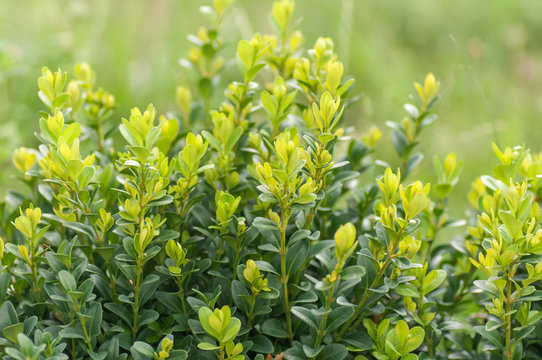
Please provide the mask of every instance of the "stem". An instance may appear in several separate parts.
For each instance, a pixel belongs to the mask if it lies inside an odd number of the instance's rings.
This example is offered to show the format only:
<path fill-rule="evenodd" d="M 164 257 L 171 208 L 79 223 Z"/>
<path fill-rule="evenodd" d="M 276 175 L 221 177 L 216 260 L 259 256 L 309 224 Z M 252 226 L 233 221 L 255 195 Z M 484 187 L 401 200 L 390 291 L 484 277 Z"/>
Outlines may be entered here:
<path fill-rule="evenodd" d="M 460 301 L 463 296 L 464 293 L 467 288 L 466 284 L 470 284 L 472 277 L 475 273 L 477 268 L 471 265 L 469 272 L 465 281 L 461 283 L 461 286 L 459 290 L 454 297 L 454 298 L 451 305 L 452 308 Z"/>
<path fill-rule="evenodd" d="M 237 272 L 236 270 L 240 263 L 241 255 L 240 257 L 241 249 L 235 249 L 235 255 L 233 264 L 233 268 L 232 283 L 234 279 L 235 281 L 237 277 Z"/>
<path fill-rule="evenodd" d="M 114 299 L 115 298 L 117 297 L 116 286 L 116 279 L 112 272 L 110 264 L 110 261 L 106 261 L 106 266 L 110 280 L 110 284 L 109 284 L 113 294 Z"/>
<path fill-rule="evenodd" d="M 420 115 L 413 120 L 415 124 L 415 128 L 412 139 L 410 139 L 410 135 L 407 133 L 407 138 L 409 142 L 409 145 L 416 144 L 417 142 L 420 129 L 420 121 L 417 120 L 424 116 L 425 116 L 425 111 L 427 104 L 424 102 L 423 106 L 420 112 Z M 401 156 L 401 163 L 400 170 L 402 175 L 405 174 L 404 179 L 409 175 L 406 172 L 406 167 L 410 158 L 410 156 L 415 145 L 413 147 Z"/>
<path fill-rule="evenodd" d="M 40 302 L 41 300 L 41 294 L 39 285 L 38 281 L 38 277 L 37 272 L 36 265 L 32 259 L 32 263 L 31 267 L 33 280 L 34 286 L 34 290 L 36 302 Z"/>
<path fill-rule="evenodd" d="M 110 280 L 109 285 L 112 291 L 113 297 L 114 298 L 118 297 L 117 296 L 116 287 L 116 280 L 111 269 L 110 263 L 110 259 L 105 261 L 106 265 L 107 273 L 106 273 L 109 279 Z M 95 222 L 91 221 L 91 224 L 95 233 L 96 233 L 96 237 L 95 241 L 99 246 L 103 246 L 104 236 L 104 234 L 99 235 L 98 229 L 97 228 Z M 86 212 L 92 212 L 90 208 L 86 207 Z"/>
<path fill-rule="evenodd" d="M 77 353 L 76 344 L 74 339 L 72 339 L 71 342 L 71 351 L 72 359 L 75 360 L 77 359 Z"/>
<path fill-rule="evenodd" d="M 506 312 L 507 314 L 505 319 L 506 327 L 506 348 L 505 355 L 507 360 L 512 360 L 511 341 L 511 334 L 512 330 L 511 326 L 512 324 L 510 310 L 511 312 L 511 304 L 512 300 L 511 296 L 512 288 L 512 283 L 510 279 L 512 271 L 511 269 L 512 265 L 508 267 L 507 290 L 506 303 Z"/>
<path fill-rule="evenodd" d="M 144 251 L 143 247 L 140 252 L 137 256 L 136 265 L 136 281 L 134 287 L 134 305 L 132 306 L 134 313 L 133 319 L 132 334 L 132 341 L 135 341 L 137 333 L 138 327 L 139 299 L 139 294 L 141 285 L 141 281 L 142 269 L 143 265 L 142 263 Z M 145 176 L 144 163 L 140 163 L 141 173 L 140 173 L 139 196 L 140 213 L 138 218 L 139 222 L 139 233 L 140 235 L 144 227 L 145 205 L 146 205 L 142 199 L 144 194 L 145 188 Z M 134 237 L 134 241 L 138 241 Z"/>
<path fill-rule="evenodd" d="M 310 208 L 309 212 L 306 217 L 306 229 L 311 230 L 312 225 L 315 215 L 318 204 L 315 204 L 315 206 Z M 321 168 L 317 168 L 315 172 L 310 174 L 311 177 L 316 184 L 319 184 L 322 180 L 323 176 Z M 325 148 L 325 144 L 319 147 L 317 154 L 316 152 L 315 158 L 317 158 L 319 163 L 322 155 L 322 152 Z M 321 190 L 326 190 L 325 184 L 322 184 Z"/>
<path fill-rule="evenodd" d="M 217 266 L 219 266 L 219 263 L 224 253 L 224 246 L 225 242 L 222 236 L 222 234 L 220 234 L 220 239 L 219 248 L 217 249 L 216 256 Z"/>
<path fill-rule="evenodd" d="M 336 283 L 337 282 L 333 282 L 331 287 L 328 292 L 325 302 L 326 302 L 325 308 L 325 312 L 322 319 L 320 326 L 317 333 L 317 338 L 313 349 L 317 349 L 320 345 L 326 333 L 325 328 L 329 314 L 329 310 L 333 301 L 333 296 Z"/>
<path fill-rule="evenodd" d="M 370 289 L 376 287 L 378 284 L 387 267 L 390 258 L 388 258 L 382 267 L 378 272 L 374 280 L 356 307 L 353 315 L 345 325 L 340 330 L 335 337 L 337 341 L 341 339 L 344 334 L 350 327 L 353 323 L 353 327 L 355 327 L 361 322 L 362 318 L 359 318 L 354 324 L 354 322 L 358 317 L 363 307 L 368 299 L 370 295 Z"/>
<path fill-rule="evenodd" d="M 35 294 L 35 298 L 36 302 L 40 302 L 41 300 L 41 290 L 39 286 L 38 276 L 37 269 L 38 264 L 36 262 L 36 255 L 32 239 L 30 242 L 30 252 L 31 250 L 30 259 L 30 265 L 32 273 L 33 285 L 33 290 Z"/>
<path fill-rule="evenodd" d="M 184 295 L 184 291 L 181 278 L 176 278 L 176 281 L 179 289 L 178 296 L 181 302 L 182 309 L 184 314 L 187 315 L 186 304 L 185 306 Z"/>
<path fill-rule="evenodd" d="M 289 301 L 288 290 L 288 276 L 286 270 L 286 229 L 289 219 L 289 217 L 287 213 L 287 209 L 281 204 L 281 241 L 279 253 L 280 253 L 281 271 L 281 281 L 283 293 L 283 303 L 286 321 L 288 337 L 291 342 L 293 339 L 293 335 L 291 318 Z"/>
<path fill-rule="evenodd" d="M 211 124 L 209 122 L 210 108 L 211 106 L 209 97 L 204 97 L 204 126 L 207 127 Z M 187 129 L 188 131 L 188 128 Z"/>
<path fill-rule="evenodd" d="M 92 348 L 91 339 L 86 328 L 86 326 L 84 320 L 81 315 L 78 314 L 79 320 L 81 324 L 82 328 L 85 338 L 85 343 L 90 351 Z"/>
<path fill-rule="evenodd" d="M 435 241 L 440 230 L 442 229 L 441 220 L 446 213 L 446 199 L 439 199 L 436 208 L 441 211 L 441 214 L 436 218 L 435 222 L 431 221 L 429 234 L 431 235 L 427 242 L 422 243 L 422 249 L 421 253 L 423 254 L 421 258 L 421 263 L 425 263 L 429 257 L 433 244 Z"/>
<path fill-rule="evenodd" d="M 356 307 L 353 315 L 342 327 L 340 331 L 336 334 L 335 339 L 336 341 L 340 340 L 346 331 L 353 325 L 354 328 L 358 326 L 364 318 L 358 317 L 363 307 L 369 298 L 370 294 L 370 289 L 375 288 L 378 284 L 386 271 L 390 263 L 396 248 L 402 237 L 402 229 L 398 234 L 396 239 L 391 248 L 385 261 L 381 267 L 378 271 L 375 278 Z"/>
<path fill-rule="evenodd" d="M 284 56 L 286 52 L 286 45 L 288 38 L 288 31 L 287 29 L 281 32 L 281 43 L 280 54 Z"/>
<path fill-rule="evenodd" d="M 312 223 L 314 219 L 315 214 L 314 207 L 311 207 L 309 211 L 309 213 L 306 217 L 306 222 L 305 227 L 307 230 L 311 230 L 312 227 Z"/>
<path fill-rule="evenodd" d="M 321 239 L 325 239 L 327 235 L 327 216 L 326 214 L 322 214 L 320 217 L 320 223 L 321 227 L 320 230 L 321 232 L 320 237 Z"/>
<path fill-rule="evenodd" d="M 237 276 L 237 272 L 236 270 L 239 265 L 241 256 L 240 258 L 241 249 L 237 248 L 236 250 L 235 248 L 235 252 L 233 264 L 233 270 L 232 279 L 230 283 L 230 287 L 234 280 L 236 280 Z M 230 296 L 229 303 L 231 307 L 233 304 L 233 294 L 234 293 L 230 292 Z"/>
<path fill-rule="evenodd" d="M 32 203 L 37 205 L 38 203 L 38 189 L 36 185 L 34 180 L 30 180 L 28 183 L 29 186 L 31 191 Z"/>
<path fill-rule="evenodd" d="M 134 288 L 134 300 L 133 311 L 134 311 L 132 331 L 132 340 L 135 342 L 138 328 L 139 299 L 139 294 L 140 288 L 142 267 L 141 264 L 141 255 L 139 255 L 136 264 L 136 282 Z"/>
<path fill-rule="evenodd" d="M 99 152 L 103 152 L 104 149 L 103 144 L 102 124 L 102 123 L 98 116 L 97 123 L 97 136 L 98 144 L 97 144 Z"/>
<path fill-rule="evenodd" d="M 86 246 L 88 245 L 93 245 L 88 243 L 85 236 L 82 232 L 78 231 L 76 231 L 76 233 L 81 241 L 82 245 Z M 75 210 L 76 222 L 81 223 L 82 223 L 80 214 L 78 209 L 74 209 L 73 207 L 71 208 Z M 89 263 L 93 264 L 94 260 L 92 252 L 92 246 L 91 247 L 88 257 Z M 73 200 L 77 199 L 75 191 L 69 189 L 70 194 Z"/>
<path fill-rule="evenodd" d="M 424 323 L 423 325 L 423 329 L 425 333 L 426 345 L 428 350 L 429 358 L 433 358 L 434 354 L 433 344 L 432 341 L 432 337 L 429 336 L 427 327 Z M 423 299 L 424 295 L 421 291 L 423 287 L 423 278 L 422 278 L 419 285 L 420 290 L 420 295 L 418 299 L 417 310 L 418 316 L 421 320 L 422 319 L 423 313 L 422 309 L 423 307 Z"/>
<path fill-rule="evenodd" d="M 253 290 L 251 300 L 249 311 L 247 315 L 247 326 L 250 330 L 252 327 L 252 322 L 254 317 L 253 314 L 256 298 L 256 294 Z M 251 331 L 247 332 L 244 339 L 245 341 L 248 340 L 248 339 L 250 332 Z"/>
<path fill-rule="evenodd" d="M 433 358 L 434 356 L 434 351 L 433 346 L 432 337 L 428 336 L 427 330 L 424 329 L 426 333 L 426 343 L 428 350 L 429 354 L 429 358 Z"/>
<path fill-rule="evenodd" d="M 179 226 L 179 233 L 182 234 L 184 229 L 184 224 L 189 222 L 189 213 L 185 215 L 187 202 L 188 202 L 193 187 L 186 189 L 181 195 L 180 193 L 179 204 L 177 207 L 177 213 L 180 217 L 182 219 Z M 191 171 L 186 178 L 187 184 L 191 184 L 193 175 Z"/>
<path fill-rule="evenodd" d="M 237 126 L 241 126 L 241 121 L 245 119 L 243 118 L 242 117 L 242 113 L 245 107 L 244 105 L 245 101 L 247 98 L 247 94 L 249 91 L 250 82 L 245 76 L 244 80 L 244 84 L 245 88 L 243 92 L 241 97 L 237 103 L 236 109 L 235 120 L 235 125 Z M 273 129 L 273 138 L 275 135 L 275 129 Z"/>

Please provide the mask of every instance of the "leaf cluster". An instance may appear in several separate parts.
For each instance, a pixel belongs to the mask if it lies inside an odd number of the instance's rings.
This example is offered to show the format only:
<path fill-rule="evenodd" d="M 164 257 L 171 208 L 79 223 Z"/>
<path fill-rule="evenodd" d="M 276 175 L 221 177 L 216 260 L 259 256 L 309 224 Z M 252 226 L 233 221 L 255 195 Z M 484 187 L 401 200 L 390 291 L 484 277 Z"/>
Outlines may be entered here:
<path fill-rule="evenodd" d="M 397 158 L 380 159 L 376 145 L 383 135 L 377 127 L 360 134 L 342 125 L 354 100 L 353 79 L 347 78 L 331 38 L 320 38 L 307 50 L 302 49 L 303 37 L 295 21 L 293 0 L 274 1 L 271 17 L 276 33 L 239 41 L 233 61 L 223 60 L 220 27 L 231 1 L 219 0 L 201 9 L 211 23 L 190 37 L 193 47 L 181 62 L 188 79 L 176 92 L 178 111 L 159 116 L 153 104 L 123 116 L 115 114 L 115 98 L 96 85 L 97 76 L 88 64 L 76 64 L 72 75 L 44 68 L 37 84 L 45 110 L 39 113 L 38 149 L 19 148 L 12 158 L 27 192 L 10 191 L 0 207 L 0 352 L 4 359 L 90 359 L 95 360 L 204 359 L 334 359 L 536 359 L 541 353 L 542 216 L 542 156 L 520 147 L 502 149 L 493 145 L 498 161 L 493 173 L 476 179 L 468 196 L 472 206 L 464 219 L 450 218 L 447 204 L 462 171 L 455 154 L 434 158 L 435 177 L 426 183 L 411 178 L 424 157 L 414 150 L 435 118 L 440 84 L 432 73 L 413 89 L 404 120 L 388 123 Z M 236 63 L 239 78 L 224 87 L 219 86 L 223 68 Z"/>

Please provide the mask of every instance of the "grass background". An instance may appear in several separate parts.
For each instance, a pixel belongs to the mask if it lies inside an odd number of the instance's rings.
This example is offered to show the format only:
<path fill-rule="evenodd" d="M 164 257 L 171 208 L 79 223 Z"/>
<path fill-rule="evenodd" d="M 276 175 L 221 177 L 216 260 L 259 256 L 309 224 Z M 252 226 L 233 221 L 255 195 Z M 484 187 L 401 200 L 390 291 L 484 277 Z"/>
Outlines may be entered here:
<path fill-rule="evenodd" d="M 415 1 L 393 0 L 297 0 L 295 17 L 303 19 L 299 26 L 305 36 L 305 47 L 311 47 L 318 36 L 332 36 L 347 73 L 356 79 L 355 91 L 363 97 L 347 114 L 346 123 L 356 126 L 358 134 L 375 124 L 384 131 L 384 137 L 378 147 L 380 157 L 394 165 L 398 164 L 384 122 L 391 120 L 400 120 L 404 115 L 403 105 L 413 91 L 412 82 L 422 81 L 426 72 L 433 72 L 441 82 L 442 99 L 437 108 L 439 118 L 423 135 L 421 149 L 427 155 L 420 170 L 412 176 L 428 180 L 432 177 L 432 155 L 443 156 L 453 150 L 464 163 L 464 169 L 454 202 L 457 211 L 463 203 L 470 184 L 477 175 L 490 172 L 495 160 L 490 147 L 492 140 L 508 146 L 524 144 L 536 151 L 540 150 L 542 99 L 542 2 L 538 0 L 423 0 Z M 37 96 L 37 80 L 43 65 L 70 71 L 76 62 L 88 61 L 98 73 L 98 84 L 114 94 L 118 104 L 114 117 L 119 121 L 134 106 L 144 107 L 152 101 L 162 113 L 175 109 L 174 95 L 176 86 L 185 80 L 177 60 L 187 55 L 189 43 L 185 37 L 207 21 L 197 8 L 210 2 L 191 0 L 0 0 L 0 167 L 0 196 L 12 185 L 11 154 L 16 146 L 37 146 L 35 137 L 41 105 Z M 272 32 L 268 14 L 273 1 L 238 0 L 224 20 L 222 34 L 228 44 L 224 56 L 231 57 L 238 39 L 250 37 L 252 32 Z M 226 73 L 236 77 L 236 69 Z"/>

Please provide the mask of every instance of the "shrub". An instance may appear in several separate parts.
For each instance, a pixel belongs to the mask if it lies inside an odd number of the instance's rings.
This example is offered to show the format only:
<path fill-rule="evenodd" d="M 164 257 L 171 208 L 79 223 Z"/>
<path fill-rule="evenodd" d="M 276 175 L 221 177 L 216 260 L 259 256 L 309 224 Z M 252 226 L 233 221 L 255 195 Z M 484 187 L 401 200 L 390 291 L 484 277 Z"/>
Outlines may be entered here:
<path fill-rule="evenodd" d="M 466 235 L 437 237 L 443 229 L 463 226 L 466 222 L 449 218 L 447 205 L 462 168 L 452 152 L 442 161 L 435 157 L 436 177 L 432 185 L 406 180 L 424 157 L 415 151 L 423 130 L 437 118 L 432 113 L 439 97 L 439 83 L 431 73 L 418 85 L 402 121 L 387 123 L 399 161 L 397 169 L 378 159 L 373 147 L 382 135 L 376 127 L 361 136 L 340 126 L 351 101 L 353 80 L 345 78 L 331 39 L 320 37 L 309 51 L 301 51 L 302 34 L 292 27 L 294 4 L 289 0 L 274 2 L 271 16 L 277 33 L 239 41 L 235 60 L 242 76 L 227 86 L 222 104 L 215 106 L 220 73 L 226 63 L 219 54 L 223 45 L 218 28 L 229 1 L 215 0 L 214 8 L 203 7 L 213 22 L 198 32 L 188 58 L 181 61 L 195 81 L 177 89 L 178 113 L 158 117 L 152 104 L 142 111 L 135 107 L 118 125 L 114 120 L 115 98 L 96 84 L 95 72 L 85 63 L 74 67 L 74 80 L 67 82 L 67 73 L 45 69 L 38 81 L 39 95 L 47 110 L 41 112 L 38 150 L 19 148 L 12 158 L 28 193 L 10 192 L 1 207 L 0 349 L 5 359 L 273 359 L 449 359 L 538 358 L 542 351 L 539 304 L 542 274 L 540 212 L 542 158 L 521 147 L 494 150 L 500 162 L 492 174 L 477 178 L 469 197 L 472 203 Z"/>

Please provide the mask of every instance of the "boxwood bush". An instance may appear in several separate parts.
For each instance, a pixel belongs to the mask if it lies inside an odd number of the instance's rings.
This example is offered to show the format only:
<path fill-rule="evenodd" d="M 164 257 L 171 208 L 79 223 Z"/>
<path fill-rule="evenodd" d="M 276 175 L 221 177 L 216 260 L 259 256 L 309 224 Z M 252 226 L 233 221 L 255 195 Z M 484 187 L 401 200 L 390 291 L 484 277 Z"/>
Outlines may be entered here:
<path fill-rule="evenodd" d="M 434 178 L 426 185 L 410 176 L 424 156 L 416 151 L 423 132 L 437 118 L 433 113 L 439 98 L 439 83 L 431 73 L 414 86 L 403 120 L 387 123 L 397 156 L 386 162 L 373 150 L 382 133 L 374 127 L 364 134 L 342 126 L 343 115 L 356 98 L 352 80 L 346 76 L 331 38 L 319 38 L 310 50 L 302 50 L 303 36 L 295 27 L 292 0 L 274 2 L 271 18 L 277 33 L 239 41 L 234 61 L 224 61 L 219 26 L 230 1 L 216 0 L 214 6 L 201 9 L 212 21 L 190 38 L 193 44 L 187 59 L 181 60 L 190 80 L 177 89 L 178 112 L 159 116 L 152 104 L 142 110 L 135 108 L 120 121 L 115 114 L 115 96 L 96 86 L 96 75 L 88 64 L 77 64 L 70 76 L 44 68 L 38 81 L 39 97 L 45 106 L 40 113 L 37 149 L 19 148 L 12 157 L 26 191 L 10 191 L 0 207 L 0 352 L 4 359 L 91 359 L 96 360 L 145 359 L 352 359 L 405 360 L 428 359 L 539 359 L 542 353 L 540 311 L 542 268 L 541 192 L 542 157 L 522 147 L 500 149 L 493 145 L 497 160 L 492 174 L 477 178 L 468 197 L 472 206 L 461 220 L 448 216 L 448 201 L 452 195 L 462 167 L 454 154 L 434 159 Z M 240 76 L 223 90 L 219 89 L 221 72 L 229 63 L 236 63 Z"/>

